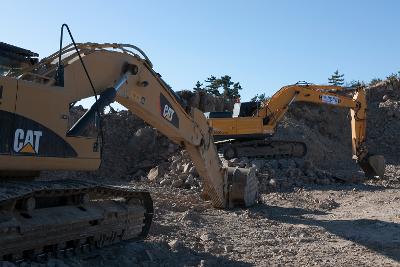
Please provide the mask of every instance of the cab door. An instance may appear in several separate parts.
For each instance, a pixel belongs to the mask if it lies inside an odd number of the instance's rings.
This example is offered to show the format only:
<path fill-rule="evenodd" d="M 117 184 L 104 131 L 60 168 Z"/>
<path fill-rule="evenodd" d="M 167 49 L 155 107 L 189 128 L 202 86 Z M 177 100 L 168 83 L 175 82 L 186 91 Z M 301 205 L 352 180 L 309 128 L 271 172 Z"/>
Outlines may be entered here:
<path fill-rule="evenodd" d="M 56 157 L 60 158 L 69 157 L 75 157 L 76 153 L 72 147 L 65 141 L 69 113 L 68 108 L 67 97 L 65 97 L 65 89 L 61 87 L 50 86 L 22 80 L 18 80 L 18 85 L 15 118 L 14 140 L 11 152 L 16 155 L 47 157 Z"/>
<path fill-rule="evenodd" d="M 0 76 L 0 154 L 10 154 L 11 147 L 13 142 L 13 135 L 12 130 L 13 130 L 16 102 L 17 84 L 17 80 L 9 77 Z"/>

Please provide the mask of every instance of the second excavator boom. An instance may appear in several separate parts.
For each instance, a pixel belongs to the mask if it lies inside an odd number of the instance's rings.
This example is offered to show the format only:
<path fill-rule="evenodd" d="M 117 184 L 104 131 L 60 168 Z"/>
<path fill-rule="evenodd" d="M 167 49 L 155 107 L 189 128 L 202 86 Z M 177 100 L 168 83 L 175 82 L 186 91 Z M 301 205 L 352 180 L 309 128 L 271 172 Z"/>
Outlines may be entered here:
<path fill-rule="evenodd" d="M 235 114 L 224 118 L 219 117 L 217 113 L 209 114 L 209 122 L 215 131 L 213 133 L 216 138 L 226 140 L 222 142 L 222 147 L 225 157 L 249 156 L 273 157 L 278 154 L 280 156 L 303 156 L 306 150 L 305 145 L 300 142 L 289 142 L 272 140 L 268 139 L 275 134 L 277 125 L 286 113 L 290 105 L 295 102 L 300 102 L 313 103 L 321 105 L 330 105 L 339 108 L 349 108 L 351 117 L 352 147 L 353 158 L 364 171 L 367 177 L 376 176 L 384 177 L 385 161 L 383 156 L 379 155 L 371 155 L 368 151 L 366 144 L 366 117 L 367 103 L 365 89 L 361 88 L 356 89 L 353 97 L 349 97 L 343 94 L 345 88 L 338 86 L 307 84 L 309 83 L 299 83 L 283 87 L 268 100 L 260 104 L 258 107 L 256 103 L 242 103 L 237 105 Z"/>

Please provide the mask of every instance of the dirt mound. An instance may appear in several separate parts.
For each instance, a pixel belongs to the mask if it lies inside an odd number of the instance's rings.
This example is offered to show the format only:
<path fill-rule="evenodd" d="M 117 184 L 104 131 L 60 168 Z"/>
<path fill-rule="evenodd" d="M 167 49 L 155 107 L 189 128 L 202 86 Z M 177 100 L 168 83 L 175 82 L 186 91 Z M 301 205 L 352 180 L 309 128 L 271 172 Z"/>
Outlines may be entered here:
<path fill-rule="evenodd" d="M 387 162 L 393 164 L 399 164 L 400 159 L 397 152 L 400 150 L 400 140 L 399 136 L 400 124 L 400 80 L 387 80 L 369 88 L 369 93 L 368 95 L 369 101 L 367 135 L 367 144 L 369 149 L 373 152 L 381 154 L 385 156 Z"/>
<path fill-rule="evenodd" d="M 321 106 L 313 104 L 298 103 L 294 103 L 290 108 L 283 121 L 279 124 L 277 132 L 274 138 L 279 139 L 300 140 L 307 144 L 308 152 L 305 158 L 311 161 L 319 168 L 333 172 L 339 176 L 345 176 L 358 170 L 358 166 L 352 161 L 351 146 L 351 135 L 349 109 L 340 109 L 330 106 Z M 367 114 L 367 147 L 372 154 L 381 154 L 385 156 L 388 163 L 397 164 L 399 159 L 395 152 L 400 150 L 400 139 L 396 137 L 400 127 L 400 83 L 386 81 L 367 88 L 368 109 Z"/>
<path fill-rule="evenodd" d="M 223 160 L 225 166 L 234 167 L 249 168 L 253 167 L 256 168 L 257 174 L 259 181 L 259 190 L 263 193 L 267 192 L 282 191 L 295 187 L 301 187 L 307 184 L 329 184 L 337 182 L 344 182 L 334 174 L 316 167 L 311 161 L 302 159 L 284 159 L 276 160 L 256 159 L 240 158 L 242 159 Z"/>
<path fill-rule="evenodd" d="M 221 111 L 233 111 L 234 100 L 227 99 L 221 96 L 215 96 L 202 91 L 198 92 L 194 92 L 186 90 L 183 90 L 176 93 L 186 101 L 189 106 L 197 108 L 204 112 Z"/>
<path fill-rule="evenodd" d="M 349 109 L 305 103 L 295 103 L 290 106 L 289 110 L 280 124 L 274 139 L 279 139 L 303 141 L 307 144 L 308 152 L 304 159 L 273 160 L 241 158 L 223 162 L 225 166 L 257 167 L 260 183 L 261 192 L 267 192 L 286 189 L 307 184 L 327 184 L 341 182 L 359 182 L 364 180 L 363 173 L 357 164 L 352 160 L 350 118 Z M 397 164 L 398 158 L 396 154 L 400 147 L 400 139 L 395 137 L 400 128 L 400 82 L 386 81 L 367 88 L 368 110 L 367 133 L 367 145 L 371 153 L 384 155 L 388 163 Z M 187 175 L 179 168 L 174 168 L 180 160 L 179 166 L 183 166 L 191 161 L 186 154 L 182 153 L 179 158 L 170 158 L 168 162 L 173 163 L 171 168 L 163 164 L 163 172 L 156 182 L 161 185 L 186 188 L 190 187 L 186 182 Z M 190 104 L 195 94 L 186 94 L 185 96 Z M 201 181 L 195 175 L 196 185 Z M 351 90 L 347 94 L 351 96 Z"/>
<path fill-rule="evenodd" d="M 279 125 L 274 139 L 279 139 L 303 141 L 307 144 L 308 152 L 304 159 L 284 160 L 272 160 L 240 158 L 224 163 L 224 165 L 245 167 L 256 166 L 259 171 L 260 182 L 264 191 L 279 189 L 311 183 L 324 184 L 340 181 L 354 182 L 362 179 L 363 175 L 359 168 L 352 159 L 350 122 L 348 109 L 341 109 L 330 106 L 322 106 L 305 103 L 295 103 L 290 106 L 289 110 Z M 165 186 L 170 186 L 179 188 L 196 189 L 201 188 L 201 181 L 188 155 L 180 150 L 181 148 L 153 129 L 129 111 L 122 111 L 116 112 L 112 110 L 103 116 L 103 126 L 105 143 L 102 162 L 100 169 L 92 172 L 44 172 L 42 177 L 62 178 L 67 177 L 92 178 L 101 179 L 146 180 Z M 400 139 L 396 137 L 400 127 L 400 82 L 385 81 L 367 89 L 368 101 L 367 145 L 372 153 L 383 154 L 389 163 L 396 164 L 398 160 L 396 153 L 400 147 Z M 200 92 L 180 91 L 179 95 L 189 104 L 204 111 L 219 111 L 231 109 L 232 102 Z M 77 107 L 72 110 L 72 116 L 76 121 L 85 111 L 82 107 Z M 93 127 L 86 131 L 88 135 L 96 133 Z"/>
<path fill-rule="evenodd" d="M 87 172 L 79 171 L 49 171 L 41 173 L 41 178 L 45 179 L 64 178 L 98 179 L 101 180 L 113 179 L 128 180 L 135 180 L 146 179 L 148 171 L 156 166 L 160 165 L 160 171 L 166 167 L 169 163 L 176 161 L 180 153 L 176 153 L 180 147 L 173 143 L 167 138 L 151 127 L 147 125 L 144 121 L 128 111 L 122 111 L 116 112 L 112 108 L 110 112 L 102 116 L 102 125 L 104 136 L 104 146 L 102 160 L 99 170 Z M 203 92 L 194 93 L 190 91 L 186 91 L 177 92 L 187 104 L 205 111 L 216 111 L 231 110 L 233 107 L 233 101 L 225 101 L 223 97 L 216 97 Z M 177 187 L 187 187 L 187 185 L 198 187 L 199 183 L 198 175 L 193 177 L 183 178 L 184 173 L 178 173 L 173 168 L 169 168 L 169 176 L 166 176 L 162 184 L 168 184 L 173 181 L 168 178 L 177 174 L 184 181 L 181 186 L 177 181 L 173 184 Z M 86 111 L 82 106 L 78 106 L 71 109 L 70 114 L 71 119 L 69 126 L 71 127 Z M 84 136 L 96 137 L 98 132 L 94 125 L 90 125 L 83 133 Z M 189 157 L 185 156 L 182 164 L 192 164 Z"/>
<path fill-rule="evenodd" d="M 102 160 L 100 168 L 96 171 L 48 171 L 41 174 L 41 178 L 64 178 L 68 177 L 75 178 L 104 180 L 111 179 L 132 180 L 139 179 L 147 174 L 148 170 L 161 163 L 168 160 L 168 156 L 177 150 L 178 146 L 170 142 L 169 139 L 150 127 L 142 120 L 128 111 L 123 111 L 115 112 L 111 111 L 103 116 L 102 121 L 104 137 L 104 146 Z M 76 107 L 71 111 L 72 116 L 75 120 L 81 116 L 85 111 L 82 107 Z M 84 133 L 90 136 L 97 136 L 96 129 L 92 126 Z"/>
<path fill-rule="evenodd" d="M 155 167 L 148 172 L 147 179 L 152 183 L 158 184 L 162 186 L 169 186 L 177 188 L 184 188 L 189 189 L 200 190 L 202 184 L 201 179 L 198 174 L 195 167 L 186 151 L 182 150 L 172 155 L 171 155 L 167 162 L 165 162 Z"/>

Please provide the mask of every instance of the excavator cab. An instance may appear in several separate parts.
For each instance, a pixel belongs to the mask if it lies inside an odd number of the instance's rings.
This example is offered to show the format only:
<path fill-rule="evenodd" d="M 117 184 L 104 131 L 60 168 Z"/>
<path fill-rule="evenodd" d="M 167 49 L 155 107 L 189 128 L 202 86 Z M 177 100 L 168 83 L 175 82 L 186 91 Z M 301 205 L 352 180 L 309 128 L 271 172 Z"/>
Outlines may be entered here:
<path fill-rule="evenodd" d="M 11 69 L 18 69 L 28 65 L 33 65 L 38 62 L 38 54 L 26 49 L 0 42 L 0 73 L 4 72 Z"/>
<path fill-rule="evenodd" d="M 233 113 L 233 117 L 251 117 L 258 110 L 260 106 L 260 102 L 257 102 L 253 101 L 251 102 L 247 102 L 235 103 L 234 106 Z"/>
<path fill-rule="evenodd" d="M 260 102 L 256 102 L 252 101 L 253 102 L 244 102 L 236 103 L 235 102 L 234 107 L 232 112 L 228 111 L 208 112 L 204 113 L 207 119 L 218 118 L 230 118 L 247 117 L 251 117 L 256 113 L 260 106 Z"/>

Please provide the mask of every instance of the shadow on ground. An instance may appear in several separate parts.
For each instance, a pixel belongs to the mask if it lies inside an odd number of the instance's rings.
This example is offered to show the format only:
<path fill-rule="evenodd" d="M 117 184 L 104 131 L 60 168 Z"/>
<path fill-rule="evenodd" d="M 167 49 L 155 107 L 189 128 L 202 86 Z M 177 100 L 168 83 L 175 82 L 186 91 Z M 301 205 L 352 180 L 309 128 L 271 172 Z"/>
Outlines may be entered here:
<path fill-rule="evenodd" d="M 94 251 L 89 255 L 83 257 L 79 260 L 80 264 L 76 265 L 76 259 L 71 259 L 66 261 L 67 266 L 91 267 L 98 266 L 116 266 L 120 267 L 143 266 L 200 266 L 203 260 L 204 266 L 241 266 L 246 267 L 251 265 L 247 263 L 231 260 L 222 256 L 218 257 L 206 252 L 198 252 L 181 244 L 175 250 L 171 250 L 167 243 L 163 242 L 125 242 L 121 244 L 104 248 L 100 250 Z"/>
<path fill-rule="evenodd" d="M 292 224 L 298 224 L 322 227 L 331 233 L 364 246 L 383 255 L 387 256 L 399 262 L 400 262 L 400 224 L 395 223 L 369 219 L 345 220 L 321 220 L 308 217 L 328 214 L 321 211 L 316 211 L 299 208 L 288 208 L 276 206 L 270 206 L 262 204 L 253 209 L 257 214 L 261 214 L 268 219 L 280 222 Z"/>
<path fill-rule="evenodd" d="M 345 183 L 341 184 L 335 183 L 336 184 L 322 185 L 318 185 L 308 184 L 303 187 L 304 189 L 309 190 L 331 191 L 353 191 L 353 190 L 369 192 L 383 191 L 388 189 L 392 189 L 392 187 L 388 186 L 385 187 L 380 185 L 375 185 L 356 183 Z"/>

